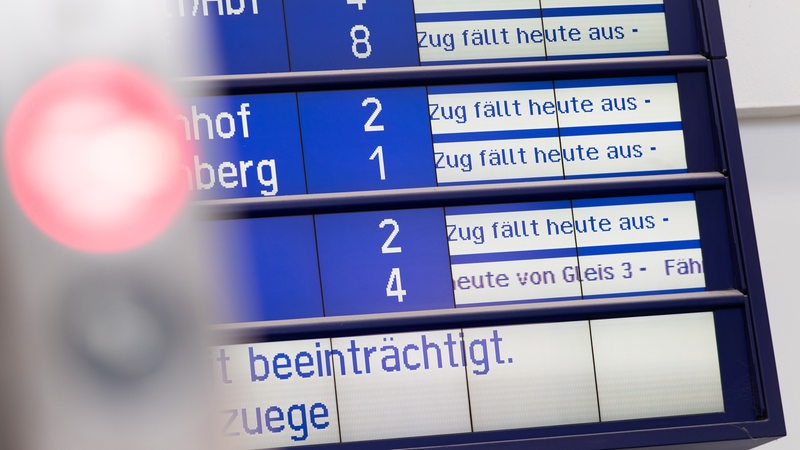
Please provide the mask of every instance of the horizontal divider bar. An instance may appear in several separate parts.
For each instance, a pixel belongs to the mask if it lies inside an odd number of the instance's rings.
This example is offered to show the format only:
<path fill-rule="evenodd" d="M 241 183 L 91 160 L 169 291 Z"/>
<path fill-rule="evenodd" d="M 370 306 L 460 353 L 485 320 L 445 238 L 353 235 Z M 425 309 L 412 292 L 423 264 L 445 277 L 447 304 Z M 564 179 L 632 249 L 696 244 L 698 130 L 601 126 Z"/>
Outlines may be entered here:
<path fill-rule="evenodd" d="M 639 57 L 536 61 L 510 64 L 498 63 L 463 64 L 439 66 L 417 66 L 392 68 L 362 69 L 235 75 L 185 77 L 177 79 L 179 89 L 187 95 L 224 94 L 255 92 L 260 93 L 330 89 L 359 89 L 383 86 L 406 86 L 466 83 L 524 81 L 546 81 L 558 79 L 616 76 L 629 76 L 707 70 L 710 61 L 703 55 L 666 55 Z"/>
<path fill-rule="evenodd" d="M 742 306 L 748 297 L 736 289 L 725 290 L 606 298 L 602 299 L 556 301 L 496 306 L 482 306 L 410 312 L 328 317 L 216 325 L 212 327 L 212 338 L 214 345 L 349 336 L 385 333 L 396 333 L 437 329 L 481 327 L 497 325 L 596 319 L 627 316 L 664 314 L 712 310 L 721 308 Z"/>
<path fill-rule="evenodd" d="M 198 201 L 194 203 L 194 210 L 204 219 L 227 219 L 318 214 L 324 213 L 469 205 L 483 203 L 501 203 L 542 201 L 623 196 L 633 196 L 714 189 L 724 187 L 728 178 L 719 171 L 645 176 L 612 177 L 595 179 L 580 179 L 468 185 L 316 194 L 292 195 L 271 197 Z"/>

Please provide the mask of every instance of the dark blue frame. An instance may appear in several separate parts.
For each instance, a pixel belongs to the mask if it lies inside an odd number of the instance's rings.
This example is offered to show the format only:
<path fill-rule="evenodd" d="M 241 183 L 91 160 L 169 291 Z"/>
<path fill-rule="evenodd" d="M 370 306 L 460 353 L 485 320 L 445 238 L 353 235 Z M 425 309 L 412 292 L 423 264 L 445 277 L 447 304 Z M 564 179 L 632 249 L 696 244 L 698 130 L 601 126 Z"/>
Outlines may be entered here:
<path fill-rule="evenodd" d="M 345 317 L 330 317 L 216 326 L 215 333 L 217 343 L 232 343 L 332 337 L 457 327 L 500 325 L 704 311 L 714 311 L 726 413 L 408 438 L 314 446 L 308 448 L 366 449 L 451 446 L 514 449 L 562 448 L 607 449 L 696 444 L 697 448 L 751 448 L 786 434 L 777 377 L 729 72 L 717 0 L 665 0 L 672 56 L 497 64 L 480 64 L 242 76 L 190 78 L 182 81 L 188 91 L 213 89 L 219 94 L 324 90 L 358 88 L 671 74 L 678 76 L 689 171 L 683 174 L 461 186 L 293 196 L 259 199 L 209 201 L 196 205 L 199 212 L 213 219 L 279 216 L 488 203 L 497 203 L 681 192 L 696 192 L 703 255 L 706 261 L 724 261 L 730 264 L 708 265 L 706 292 L 513 305 Z M 700 40 L 678 38 L 677 27 L 689 35 L 702 35 Z"/>

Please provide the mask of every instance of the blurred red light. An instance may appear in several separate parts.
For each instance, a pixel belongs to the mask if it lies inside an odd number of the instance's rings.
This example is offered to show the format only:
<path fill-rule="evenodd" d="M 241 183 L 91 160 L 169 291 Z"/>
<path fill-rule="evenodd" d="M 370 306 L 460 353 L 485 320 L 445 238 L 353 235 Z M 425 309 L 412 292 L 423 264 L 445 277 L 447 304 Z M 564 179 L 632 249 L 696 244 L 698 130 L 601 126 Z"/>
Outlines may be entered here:
<path fill-rule="evenodd" d="M 60 243 L 82 251 L 104 253 L 130 250 L 146 243 L 161 233 L 172 221 L 186 200 L 188 193 L 184 171 L 189 164 L 192 152 L 175 120 L 178 109 L 170 94 L 154 80 L 134 68 L 113 62 L 99 61 L 82 61 L 54 70 L 26 92 L 15 107 L 6 126 L 5 145 L 5 164 L 12 192 L 27 217 L 43 232 Z"/>

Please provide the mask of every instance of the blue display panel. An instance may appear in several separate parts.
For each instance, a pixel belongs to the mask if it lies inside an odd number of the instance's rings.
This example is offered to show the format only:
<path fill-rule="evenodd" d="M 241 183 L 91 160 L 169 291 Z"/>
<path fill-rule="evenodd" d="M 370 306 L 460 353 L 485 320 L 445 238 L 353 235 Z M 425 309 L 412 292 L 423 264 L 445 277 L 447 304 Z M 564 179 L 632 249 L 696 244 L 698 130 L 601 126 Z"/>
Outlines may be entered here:
<path fill-rule="evenodd" d="M 309 193 L 407 188 L 432 186 L 436 183 L 432 167 L 431 144 L 427 122 L 425 92 L 424 88 L 400 88 L 392 89 L 300 93 L 298 97 Z"/>
<path fill-rule="evenodd" d="M 418 64 L 417 53 L 414 43 L 413 9 L 410 1 L 352 0 L 348 1 L 310 0 L 294 0 L 285 2 L 286 22 L 290 52 L 291 66 L 293 71 L 387 67 L 396 66 L 412 66 Z"/>
<path fill-rule="evenodd" d="M 204 59 L 202 63 L 196 65 L 198 71 L 188 75 L 198 75 L 245 74 L 289 71 L 289 59 L 286 38 L 282 0 L 179 0 L 164 2 L 168 15 L 174 22 L 176 28 L 181 28 L 193 41 L 190 47 L 194 49 L 202 49 Z"/>
<path fill-rule="evenodd" d="M 448 254 L 444 234 L 444 217 L 441 209 L 428 209 L 321 215 L 316 217 L 316 229 L 326 315 L 341 315 L 426 310 L 453 307 Z"/>
<path fill-rule="evenodd" d="M 220 302 L 217 306 L 219 322 L 235 322 L 277 320 L 323 316 L 323 310 L 314 234 L 313 218 L 306 216 L 274 218 L 248 219 L 208 222 L 206 230 L 209 240 L 214 246 L 209 250 L 224 269 L 220 276 L 224 291 L 216 293 Z"/>
<path fill-rule="evenodd" d="M 195 191 L 199 199 L 214 199 L 273 196 L 306 193 L 302 154 L 297 116 L 297 108 L 294 94 L 259 95 L 197 98 L 190 100 L 185 113 L 176 119 L 184 131 L 187 140 L 197 142 L 200 153 L 194 156 L 192 166 L 185 169 L 190 190 Z"/>

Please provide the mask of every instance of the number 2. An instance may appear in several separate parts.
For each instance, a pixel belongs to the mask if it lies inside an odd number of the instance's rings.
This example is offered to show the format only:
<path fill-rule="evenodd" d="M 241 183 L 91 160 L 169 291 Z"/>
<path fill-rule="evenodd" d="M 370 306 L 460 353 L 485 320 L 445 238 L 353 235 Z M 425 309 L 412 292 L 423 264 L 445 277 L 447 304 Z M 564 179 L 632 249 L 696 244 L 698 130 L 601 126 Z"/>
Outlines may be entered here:
<path fill-rule="evenodd" d="M 399 225 L 397 221 L 391 218 L 387 218 L 380 222 L 379 227 L 382 229 L 387 226 L 390 226 L 392 229 L 389 235 L 380 249 L 383 254 L 396 253 L 401 253 L 403 248 L 399 246 L 395 247 L 391 246 L 393 241 L 399 233 Z"/>
<path fill-rule="evenodd" d="M 362 107 L 367 107 L 367 105 L 374 105 L 375 109 L 367 120 L 364 125 L 364 132 L 384 131 L 384 126 L 373 124 L 382 110 L 382 105 L 379 99 L 372 97 L 366 97 L 362 102 Z"/>

